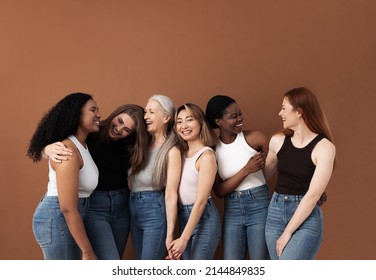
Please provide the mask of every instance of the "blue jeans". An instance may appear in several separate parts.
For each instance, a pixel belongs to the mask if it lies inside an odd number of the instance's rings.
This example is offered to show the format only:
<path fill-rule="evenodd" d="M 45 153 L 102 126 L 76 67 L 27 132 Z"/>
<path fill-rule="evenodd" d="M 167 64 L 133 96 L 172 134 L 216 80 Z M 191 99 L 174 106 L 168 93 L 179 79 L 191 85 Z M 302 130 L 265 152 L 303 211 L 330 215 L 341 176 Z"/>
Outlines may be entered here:
<path fill-rule="evenodd" d="M 78 260 L 82 259 L 82 253 L 71 234 L 67 225 L 63 214 L 60 210 L 59 200 L 57 196 L 44 196 L 39 203 L 33 215 L 32 227 L 35 238 L 42 250 L 45 260 Z M 78 203 L 78 209 L 82 218 L 83 218 L 87 210 L 89 202 L 89 198 L 79 198 Z"/>
<path fill-rule="evenodd" d="M 278 259 L 276 251 L 276 242 L 283 232 L 286 226 L 295 212 L 303 196 L 301 195 L 289 195 L 274 193 L 269 206 L 265 234 L 269 252 L 272 260 L 309 260 L 313 259 L 318 251 L 322 241 L 323 231 L 323 216 L 320 206 L 316 205 L 312 212 L 294 233 L 284 249 L 281 256 Z"/>
<path fill-rule="evenodd" d="M 250 259 L 257 260 L 261 260 L 270 259 L 265 239 L 265 226 L 270 197 L 267 185 L 264 185 L 243 191 L 233 192 L 225 197 L 224 217 L 223 236 L 223 252 L 225 260 L 240 260 L 245 259 L 247 250 L 249 255 Z"/>
<path fill-rule="evenodd" d="M 212 260 L 214 257 L 218 243 L 221 237 L 221 224 L 219 212 L 216 206 L 213 201 L 209 199 L 207 204 L 198 223 L 195 228 L 192 235 L 182 256 L 183 260 Z M 188 221 L 193 205 L 180 205 L 179 208 L 180 233 L 182 233 Z"/>
<path fill-rule="evenodd" d="M 164 192 L 158 191 L 145 191 L 143 192 L 135 192 L 130 194 L 131 233 L 131 237 L 134 251 L 137 258 L 141 260 L 160 260 L 165 259 L 167 252 L 165 244 L 166 240 L 167 226 L 166 217 Z"/>
<path fill-rule="evenodd" d="M 91 194 L 89 208 L 84 220 L 86 230 L 90 241 L 96 255 L 99 260 L 118 260 L 122 259 L 128 238 L 130 227 L 129 204 L 129 193 L 124 189 L 118 189 L 120 190 L 106 191 L 95 191 Z"/>

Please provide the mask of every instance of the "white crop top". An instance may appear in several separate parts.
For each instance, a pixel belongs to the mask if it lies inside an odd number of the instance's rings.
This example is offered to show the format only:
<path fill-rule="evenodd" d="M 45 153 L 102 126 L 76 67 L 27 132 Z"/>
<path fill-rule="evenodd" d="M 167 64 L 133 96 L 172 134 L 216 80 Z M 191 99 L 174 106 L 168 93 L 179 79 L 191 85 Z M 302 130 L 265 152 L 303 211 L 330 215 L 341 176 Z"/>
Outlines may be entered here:
<path fill-rule="evenodd" d="M 198 181 L 198 176 L 199 174 L 195 166 L 196 162 L 203 152 L 207 150 L 214 152 L 210 147 L 204 147 L 198 151 L 195 155 L 189 158 L 185 157 L 183 158 L 183 162 L 182 173 L 178 191 L 179 195 L 179 203 L 183 205 L 191 205 L 195 203 L 197 195 Z"/>
<path fill-rule="evenodd" d="M 245 140 L 243 132 L 237 134 L 235 141 L 229 144 L 225 144 L 219 140 L 216 146 L 216 154 L 218 166 L 218 172 L 221 179 L 225 180 L 235 175 L 243 167 L 244 167 L 250 158 L 258 153 L 258 152 L 251 147 L 249 145 Z M 235 190 L 236 191 L 240 191 L 257 187 L 262 185 L 266 183 L 262 170 L 249 174 Z"/>
<path fill-rule="evenodd" d="M 75 136 L 69 136 L 68 138 L 75 144 L 79 151 L 83 160 L 83 165 L 79 172 L 78 193 L 78 198 L 85 198 L 89 197 L 92 192 L 97 186 L 99 173 L 97 167 L 92 158 L 88 149 L 83 146 L 77 139 Z M 49 179 L 47 192 L 46 196 L 58 196 L 58 192 L 56 178 L 56 172 L 52 168 L 49 159 Z"/>

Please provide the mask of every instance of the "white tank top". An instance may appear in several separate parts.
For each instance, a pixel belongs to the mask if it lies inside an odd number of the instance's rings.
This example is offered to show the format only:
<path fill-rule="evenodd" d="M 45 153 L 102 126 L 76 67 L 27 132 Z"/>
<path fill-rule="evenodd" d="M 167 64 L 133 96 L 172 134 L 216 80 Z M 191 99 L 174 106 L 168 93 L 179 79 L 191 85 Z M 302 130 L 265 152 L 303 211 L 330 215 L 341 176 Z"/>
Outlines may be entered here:
<path fill-rule="evenodd" d="M 243 132 L 237 134 L 235 141 L 229 144 L 225 144 L 219 140 L 216 146 L 216 154 L 218 165 L 218 172 L 221 179 L 225 180 L 235 175 L 241 168 L 245 166 L 249 159 L 253 156 L 258 153 L 258 152 L 251 147 L 249 145 L 245 140 Z M 266 183 L 262 170 L 260 170 L 255 173 L 250 173 L 234 191 L 240 191 L 257 187 Z"/>
<path fill-rule="evenodd" d="M 83 160 L 83 165 L 79 172 L 78 193 L 78 198 L 85 198 L 89 197 L 92 192 L 97 186 L 99 173 L 97 167 L 92 158 L 88 149 L 83 146 L 77 139 L 75 136 L 69 136 L 68 138 L 75 144 L 79 151 Z M 49 179 L 47 192 L 46 196 L 58 196 L 58 192 L 56 180 L 56 172 L 52 168 L 49 159 Z"/>
<path fill-rule="evenodd" d="M 159 149 L 156 149 L 152 151 L 149 150 L 147 162 L 147 164 L 144 169 L 139 172 L 135 176 L 129 177 L 131 182 L 131 192 L 139 192 L 150 191 L 154 191 L 154 189 L 152 185 L 152 177 L 157 154 L 158 154 Z M 128 173 L 131 174 L 131 168 Z M 161 188 L 164 189 L 164 187 Z"/>
<path fill-rule="evenodd" d="M 179 195 L 179 200 L 180 204 L 185 205 L 192 205 L 196 201 L 198 184 L 198 176 L 199 174 L 197 170 L 195 165 L 198 158 L 207 150 L 214 152 L 210 147 L 204 147 L 198 151 L 195 155 L 189 158 L 185 157 L 183 158 L 183 162 L 182 173 L 178 191 Z"/>

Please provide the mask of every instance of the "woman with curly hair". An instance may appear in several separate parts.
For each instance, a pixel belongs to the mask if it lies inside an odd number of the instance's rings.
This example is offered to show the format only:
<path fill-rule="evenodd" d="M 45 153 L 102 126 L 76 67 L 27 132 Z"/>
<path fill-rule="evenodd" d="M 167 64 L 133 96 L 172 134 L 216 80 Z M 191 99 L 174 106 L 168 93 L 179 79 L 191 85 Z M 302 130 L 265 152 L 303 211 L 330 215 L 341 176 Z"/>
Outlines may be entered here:
<path fill-rule="evenodd" d="M 96 188 L 91 195 L 88 211 L 84 219 L 86 230 L 98 259 L 105 260 L 118 260 L 122 259 L 128 239 L 130 228 L 129 199 L 129 190 L 127 176 L 128 170 L 131 164 L 133 167 L 133 172 L 138 172 L 143 167 L 147 153 L 149 138 L 146 128 L 144 118 L 144 109 L 138 105 L 132 104 L 126 104 L 118 107 L 104 120 L 100 122 L 99 132 L 90 133 L 86 141 L 92 156 L 99 170 L 99 180 Z M 64 146 L 60 141 L 46 147 L 44 151 L 47 156 L 56 161 L 68 160 L 71 151 Z"/>
<path fill-rule="evenodd" d="M 86 142 L 88 134 L 99 130 L 99 124 L 100 116 L 98 107 L 91 95 L 83 93 L 72 93 L 61 100 L 43 117 L 31 139 L 27 154 L 35 163 L 41 160 L 43 148 L 49 144 L 60 141 L 72 151 L 72 160 L 66 161 L 59 164 L 53 161 L 49 161 L 49 180 L 46 194 L 42 198 L 37 207 L 33 216 L 33 229 L 34 235 L 43 252 L 44 258 L 49 260 L 78 259 L 95 260 L 96 256 L 85 230 L 83 219 L 88 207 L 88 198 L 98 183 L 98 170 L 89 152 Z"/>

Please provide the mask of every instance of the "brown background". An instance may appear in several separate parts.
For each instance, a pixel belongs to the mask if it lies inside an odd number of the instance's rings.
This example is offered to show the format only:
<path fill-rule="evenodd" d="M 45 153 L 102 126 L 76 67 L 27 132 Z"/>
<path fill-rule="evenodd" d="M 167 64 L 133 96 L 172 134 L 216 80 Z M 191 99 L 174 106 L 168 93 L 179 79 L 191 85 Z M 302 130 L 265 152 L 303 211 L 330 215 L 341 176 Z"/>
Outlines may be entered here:
<path fill-rule="evenodd" d="M 47 182 L 47 161 L 35 164 L 25 156 L 28 141 L 43 113 L 66 94 L 81 91 L 93 94 L 101 109 L 102 116 L 106 117 L 114 108 L 123 103 L 136 103 L 144 106 L 150 94 L 159 93 L 171 96 L 178 106 L 184 102 L 192 102 L 204 107 L 210 96 L 221 93 L 231 95 L 240 104 L 245 116 L 245 128 L 261 130 L 269 135 L 281 128 L 281 121 L 277 114 L 280 110 L 283 93 L 293 87 L 305 85 L 316 92 L 331 124 L 337 146 L 338 164 L 327 190 L 329 199 L 323 208 L 325 219 L 324 241 L 317 259 L 375 259 L 376 249 L 373 240 L 376 235 L 374 202 L 376 198 L 375 186 L 372 175 L 375 170 L 375 110 L 376 38 L 375 34 L 376 14 L 376 1 L 370 0 L 255 1 L 251 0 L 164 0 L 135 1 L 75 0 L 68 1 L 42 0 L 0 0 L 0 61 L 1 113 L 0 210 L 1 220 L 0 243 L 0 259 L 42 259 L 42 254 L 32 234 L 31 221 L 36 204 L 45 191 Z M 134 258 L 130 241 L 124 258 Z M 221 247 L 216 257 L 220 258 Z"/>

